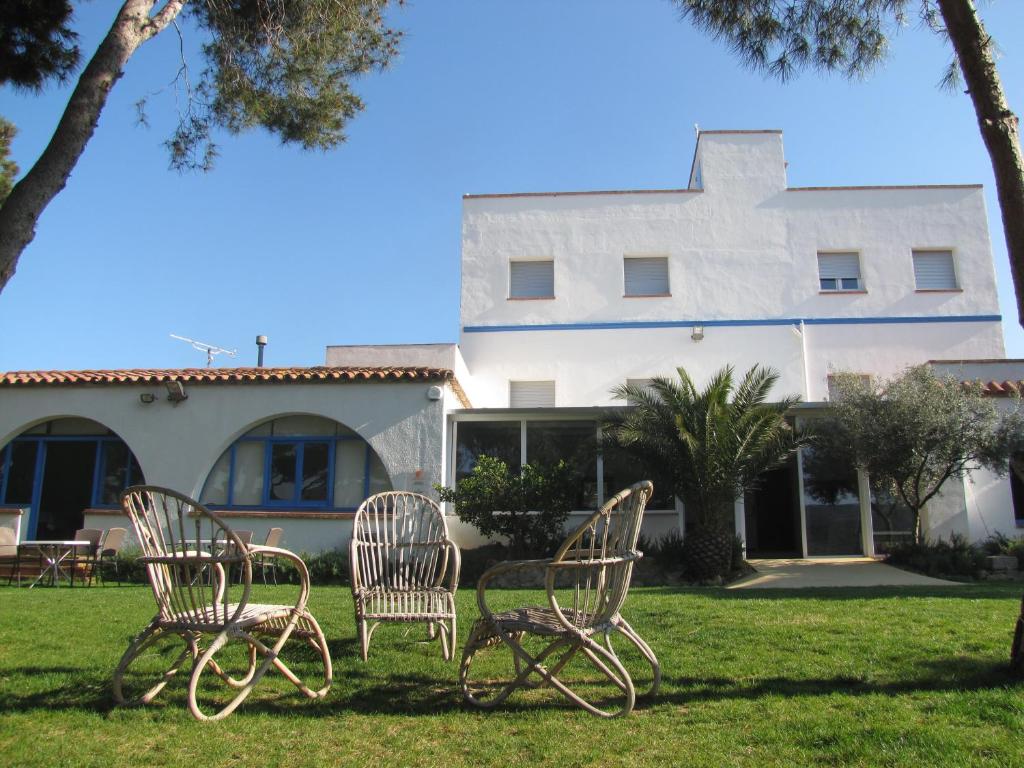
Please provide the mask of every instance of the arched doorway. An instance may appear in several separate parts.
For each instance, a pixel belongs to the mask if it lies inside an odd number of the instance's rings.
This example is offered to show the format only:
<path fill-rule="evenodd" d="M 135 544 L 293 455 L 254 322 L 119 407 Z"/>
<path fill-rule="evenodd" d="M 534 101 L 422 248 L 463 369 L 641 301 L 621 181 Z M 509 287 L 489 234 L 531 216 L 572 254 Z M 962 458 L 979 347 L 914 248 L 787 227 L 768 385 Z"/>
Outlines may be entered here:
<path fill-rule="evenodd" d="M 119 493 L 128 485 L 145 482 L 141 470 L 133 453 L 119 436 L 97 422 L 82 418 L 58 418 L 35 426 L 18 436 L 0 450 L 0 502 L 6 505 L 30 508 L 24 538 L 41 539 L 68 539 L 82 526 L 85 509 L 117 506 Z"/>
<path fill-rule="evenodd" d="M 391 479 L 381 459 L 369 444 L 357 433 L 339 422 L 318 416 L 292 415 L 277 418 L 261 423 L 244 434 L 225 450 L 208 475 L 200 497 L 202 502 L 214 508 L 337 511 L 354 511 L 365 497 L 392 488 Z"/>

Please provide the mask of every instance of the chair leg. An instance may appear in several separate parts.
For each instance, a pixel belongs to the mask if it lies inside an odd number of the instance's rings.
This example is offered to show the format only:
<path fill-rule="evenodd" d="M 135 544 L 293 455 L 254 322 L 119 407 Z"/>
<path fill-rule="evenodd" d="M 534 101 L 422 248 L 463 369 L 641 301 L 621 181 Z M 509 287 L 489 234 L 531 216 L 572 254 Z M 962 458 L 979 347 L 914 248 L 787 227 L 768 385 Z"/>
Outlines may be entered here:
<path fill-rule="evenodd" d="M 123 676 L 134 660 L 165 634 L 154 621 L 137 637 L 132 642 L 123 655 L 115 671 L 113 679 L 113 694 L 116 703 L 120 705 L 136 705 L 147 704 L 153 700 L 179 670 L 182 664 L 189 654 L 197 655 L 195 640 L 192 636 L 183 636 L 187 646 L 176 658 L 172 664 L 162 675 L 159 681 L 140 696 L 131 700 L 125 698 L 123 690 Z"/>
<path fill-rule="evenodd" d="M 660 687 L 661 679 L 661 669 L 659 661 L 651 648 L 625 620 L 619 617 L 614 625 L 618 631 L 632 643 L 644 657 L 651 667 L 653 680 L 651 686 L 640 696 L 649 697 L 656 695 Z M 615 651 L 612 647 L 610 635 L 606 635 L 606 644 L 610 652 L 614 655 Z"/>

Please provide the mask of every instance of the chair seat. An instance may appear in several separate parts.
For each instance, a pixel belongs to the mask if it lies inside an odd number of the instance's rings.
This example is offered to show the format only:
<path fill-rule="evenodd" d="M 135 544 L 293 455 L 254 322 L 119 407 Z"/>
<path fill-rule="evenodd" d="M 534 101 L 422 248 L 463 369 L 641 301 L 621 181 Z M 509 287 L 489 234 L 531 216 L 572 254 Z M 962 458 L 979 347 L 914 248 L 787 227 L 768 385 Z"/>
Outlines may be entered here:
<path fill-rule="evenodd" d="M 411 620 L 422 620 L 432 618 L 446 618 L 454 615 L 454 602 L 451 592 L 442 587 L 418 589 L 400 589 L 376 587 L 356 591 L 356 597 L 362 604 L 361 615 L 368 619 L 383 618 L 399 620 L 406 616 Z"/>
<path fill-rule="evenodd" d="M 295 606 L 264 604 L 246 604 L 241 614 L 233 625 L 239 628 L 264 633 L 274 634 L 284 629 L 295 610 Z M 159 621 L 159 625 L 165 629 L 182 628 L 190 628 L 199 631 L 219 631 L 225 628 L 227 622 L 238 608 L 238 604 L 228 604 L 226 611 L 221 605 L 205 608 L 197 615 L 175 614 L 169 619 Z M 315 632 L 312 624 L 305 620 L 307 614 L 303 612 L 300 617 L 295 630 L 295 635 L 300 636 Z"/>
<path fill-rule="evenodd" d="M 491 621 L 482 619 L 478 621 L 477 637 L 484 638 L 491 634 L 497 639 L 497 626 L 509 633 L 527 632 L 538 635 L 553 636 L 591 634 L 592 628 L 582 628 L 569 631 L 550 607 L 529 606 L 494 614 Z M 577 620 L 576 612 L 570 609 L 564 609 L 563 614 L 570 623 L 576 624 Z"/>

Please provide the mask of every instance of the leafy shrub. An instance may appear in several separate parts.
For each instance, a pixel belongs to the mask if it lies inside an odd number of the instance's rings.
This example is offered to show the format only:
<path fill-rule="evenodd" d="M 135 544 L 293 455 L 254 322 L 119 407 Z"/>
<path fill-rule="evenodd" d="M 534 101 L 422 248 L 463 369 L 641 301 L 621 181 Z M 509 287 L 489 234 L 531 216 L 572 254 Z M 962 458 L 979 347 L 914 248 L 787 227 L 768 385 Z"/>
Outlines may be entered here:
<path fill-rule="evenodd" d="M 564 524 L 573 505 L 578 486 L 578 476 L 564 460 L 549 466 L 525 464 L 518 475 L 511 472 L 503 460 L 486 456 L 480 456 L 471 474 L 458 481 L 455 488 L 435 486 L 442 502 L 453 502 L 458 519 L 473 525 L 485 536 L 499 536 L 507 538 L 513 558 L 550 555 L 564 537 Z"/>
<path fill-rule="evenodd" d="M 933 576 L 954 576 L 975 578 L 984 568 L 986 553 L 982 547 L 969 543 L 963 535 L 953 534 L 948 542 L 942 539 L 932 542 L 913 543 L 907 542 L 894 545 L 885 560 L 889 563 Z"/>
<path fill-rule="evenodd" d="M 1007 555 L 1016 557 L 1018 561 L 1018 568 L 1024 570 L 1024 537 L 1012 538 L 998 531 L 996 531 L 980 544 L 986 555 Z"/>

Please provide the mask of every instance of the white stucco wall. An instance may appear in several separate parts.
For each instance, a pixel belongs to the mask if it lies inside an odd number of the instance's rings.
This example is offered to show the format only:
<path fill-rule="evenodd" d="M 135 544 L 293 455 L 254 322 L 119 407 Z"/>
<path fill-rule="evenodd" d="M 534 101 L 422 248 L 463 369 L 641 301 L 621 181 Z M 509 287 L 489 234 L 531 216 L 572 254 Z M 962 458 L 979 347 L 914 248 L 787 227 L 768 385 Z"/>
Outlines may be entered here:
<path fill-rule="evenodd" d="M 131 385 L 9 387 L 0 392 L 0 447 L 37 423 L 68 415 L 95 420 L 117 433 L 133 451 L 148 483 L 170 487 L 197 498 L 213 464 L 233 441 L 256 424 L 277 417 L 295 414 L 310 414 L 338 421 L 359 433 L 380 456 L 396 489 L 430 493 L 433 483 L 442 481 L 443 471 L 445 410 L 454 406 L 450 401 L 428 399 L 428 390 L 441 382 L 371 382 L 233 385 L 185 384 L 189 399 L 175 406 L 167 401 L 165 388 Z M 256 531 L 258 541 L 273 524 L 284 527 L 291 547 L 313 551 L 344 545 L 350 534 L 350 523 L 340 515 L 334 519 L 298 518 L 240 518 L 231 525 Z M 151 391 L 158 399 L 149 405 L 141 404 L 139 394 Z M 117 524 L 107 519 L 105 527 Z"/>
<path fill-rule="evenodd" d="M 806 320 L 809 399 L 822 399 L 828 372 L 843 369 L 889 374 L 911 364 L 941 357 L 1003 357 L 1004 349 L 999 321 L 833 324 L 834 320 L 993 317 L 999 313 L 982 190 L 978 186 L 865 189 L 787 189 L 781 133 L 701 134 L 696 154 L 703 178 L 703 191 L 466 197 L 463 216 L 461 350 L 478 391 L 474 407 L 506 406 L 508 379 L 556 379 L 559 406 L 589 406 L 607 402 L 606 391 L 620 382 L 685 365 L 698 380 L 729 362 L 742 369 L 758 361 L 782 370 L 785 391 L 804 392 L 799 337 L 787 326 L 756 325 L 763 321 Z M 644 255 L 668 257 L 671 297 L 624 298 L 623 257 Z M 952 249 L 962 291 L 932 293 L 915 291 L 912 249 Z M 548 257 L 554 261 L 554 300 L 509 300 L 509 260 Z M 838 250 L 859 252 L 864 293 L 820 293 L 817 253 Z M 704 342 L 690 342 L 691 325 L 704 323 Z M 523 326 L 573 326 L 562 330 L 507 330 Z M 638 323 L 676 323 L 678 327 L 613 327 Z M 738 320 L 755 325 L 728 326 Z"/>

